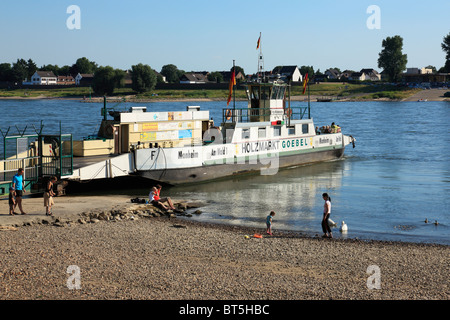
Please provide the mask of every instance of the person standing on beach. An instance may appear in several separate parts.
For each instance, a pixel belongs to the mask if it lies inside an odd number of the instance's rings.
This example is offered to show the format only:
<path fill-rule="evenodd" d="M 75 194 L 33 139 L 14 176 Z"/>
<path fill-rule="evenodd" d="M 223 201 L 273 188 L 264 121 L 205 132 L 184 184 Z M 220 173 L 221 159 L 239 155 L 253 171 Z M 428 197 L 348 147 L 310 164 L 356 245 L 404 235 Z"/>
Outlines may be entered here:
<path fill-rule="evenodd" d="M 27 214 L 23 211 L 22 204 L 22 197 L 24 192 L 25 194 L 25 183 L 23 177 L 23 172 L 24 172 L 23 168 L 19 168 L 17 173 L 13 178 L 12 183 L 12 187 L 14 188 L 16 195 L 16 203 L 14 207 L 18 206 L 20 211 L 22 215 Z"/>
<path fill-rule="evenodd" d="M 328 223 L 328 220 L 330 216 L 331 212 L 331 199 L 327 193 L 323 193 L 322 196 L 325 202 L 324 205 L 323 217 L 322 222 L 322 228 L 324 235 L 321 237 L 326 238 L 333 238 L 332 234 L 331 229 Z"/>
<path fill-rule="evenodd" d="M 270 235 L 272 235 L 272 225 L 273 217 L 275 216 L 275 212 L 273 211 L 271 211 L 269 215 L 266 218 L 266 224 L 267 228 L 266 233 Z"/>
<path fill-rule="evenodd" d="M 51 207 L 54 204 L 53 197 L 55 194 L 53 190 L 53 186 L 57 179 L 55 176 L 52 176 L 48 182 L 45 189 L 44 194 L 44 205 L 46 208 L 46 215 L 49 216 L 53 216 Z"/>

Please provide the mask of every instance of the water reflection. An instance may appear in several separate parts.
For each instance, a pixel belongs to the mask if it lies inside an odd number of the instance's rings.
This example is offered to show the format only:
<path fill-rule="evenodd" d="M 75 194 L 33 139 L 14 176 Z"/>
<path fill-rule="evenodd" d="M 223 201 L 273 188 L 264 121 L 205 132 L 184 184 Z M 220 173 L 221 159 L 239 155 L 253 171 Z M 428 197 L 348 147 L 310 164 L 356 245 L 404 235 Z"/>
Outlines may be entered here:
<path fill-rule="evenodd" d="M 192 218 L 212 222 L 225 222 L 231 224 L 259 227 L 263 227 L 265 218 L 272 209 L 276 212 L 275 221 L 278 229 L 286 229 L 306 231 L 318 230 L 322 213 L 323 200 L 320 194 L 330 191 L 334 194 L 342 186 L 342 178 L 346 170 L 346 164 L 344 160 L 333 161 L 309 165 L 298 166 L 280 170 L 277 175 L 270 176 L 250 175 L 213 182 L 180 188 L 176 187 L 170 189 L 170 193 L 173 197 L 186 198 L 193 197 L 200 200 L 206 201 L 210 204 L 202 210 L 206 211 L 201 216 Z"/>

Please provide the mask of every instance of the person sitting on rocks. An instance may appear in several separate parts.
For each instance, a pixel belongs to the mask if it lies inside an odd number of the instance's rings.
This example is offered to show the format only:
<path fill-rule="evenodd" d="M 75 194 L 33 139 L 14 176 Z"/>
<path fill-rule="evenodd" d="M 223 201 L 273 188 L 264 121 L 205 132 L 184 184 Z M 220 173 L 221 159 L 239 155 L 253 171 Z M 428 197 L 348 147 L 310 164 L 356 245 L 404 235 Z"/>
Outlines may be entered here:
<path fill-rule="evenodd" d="M 159 207 L 167 211 L 168 209 L 168 207 L 158 200 L 155 198 L 159 198 L 158 193 L 158 191 L 156 187 L 152 187 L 152 188 L 149 194 L 149 203 L 157 207 Z"/>
<path fill-rule="evenodd" d="M 168 203 L 170 209 L 174 210 L 175 208 L 171 199 L 172 198 L 166 197 L 162 198 L 161 199 L 160 194 L 162 187 L 162 186 L 158 184 L 156 187 L 157 189 L 157 193 L 154 198 L 154 199 L 163 203 L 166 202 Z"/>

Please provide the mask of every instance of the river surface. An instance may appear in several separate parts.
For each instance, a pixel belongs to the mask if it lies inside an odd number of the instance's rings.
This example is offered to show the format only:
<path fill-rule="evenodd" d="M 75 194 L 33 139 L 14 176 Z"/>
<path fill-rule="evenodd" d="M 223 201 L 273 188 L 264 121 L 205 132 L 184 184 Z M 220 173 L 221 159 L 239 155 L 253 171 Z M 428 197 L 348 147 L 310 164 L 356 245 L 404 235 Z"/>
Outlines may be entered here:
<path fill-rule="evenodd" d="M 450 102 L 311 102 L 311 114 L 317 127 L 335 122 L 340 125 L 344 134 L 353 135 L 357 140 L 355 149 L 348 145 L 343 159 L 329 162 L 295 167 L 279 171 L 277 175 L 269 176 L 254 175 L 189 186 L 163 189 L 163 195 L 178 198 L 204 200 L 209 204 L 202 209 L 203 213 L 189 218 L 204 221 L 265 228 L 265 218 L 272 209 L 276 212 L 273 224 L 275 235 L 277 229 L 295 230 L 314 235 L 321 235 L 321 221 L 323 209 L 322 193 L 327 192 L 332 198 L 332 219 L 340 225 L 343 220 L 348 226 L 348 232 L 342 235 L 337 227 L 333 229 L 335 237 L 383 240 L 394 240 L 450 244 Z M 0 100 L 0 128 L 4 131 L 11 126 L 10 133 L 17 133 L 17 128 L 23 130 L 28 124 L 28 133 L 33 124 L 37 129 L 43 119 L 45 133 L 59 133 L 60 120 L 64 133 L 72 133 L 76 140 L 96 133 L 101 119 L 101 103 L 83 103 L 73 100 Z M 116 107 L 127 110 L 130 106 L 147 106 L 148 110 L 157 111 L 186 110 L 186 105 L 198 105 L 203 110 L 210 110 L 210 114 L 217 125 L 221 122 L 223 102 L 155 102 L 135 104 L 124 103 Z M 145 189 L 132 191 L 144 198 L 149 192 Z M 306 106 L 305 102 L 291 102 L 292 106 Z M 235 102 L 238 108 L 246 107 L 246 102 Z M 120 191 L 130 195 L 128 187 Z"/>

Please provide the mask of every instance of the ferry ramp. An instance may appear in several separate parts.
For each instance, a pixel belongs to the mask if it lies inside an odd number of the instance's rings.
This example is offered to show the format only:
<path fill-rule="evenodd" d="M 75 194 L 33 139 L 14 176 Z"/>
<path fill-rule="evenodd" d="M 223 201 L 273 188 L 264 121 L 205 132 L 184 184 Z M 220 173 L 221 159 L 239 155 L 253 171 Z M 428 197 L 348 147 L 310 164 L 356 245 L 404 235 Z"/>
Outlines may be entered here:
<path fill-rule="evenodd" d="M 134 171 L 134 159 L 132 153 L 125 153 L 127 154 L 115 155 L 89 156 L 85 157 L 73 157 L 73 174 L 62 178 L 66 180 L 76 180 L 82 182 L 88 182 L 95 179 L 103 179 L 119 177 L 128 175 Z"/>

